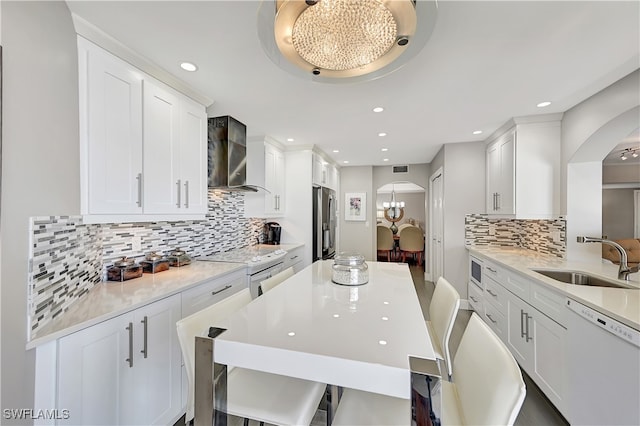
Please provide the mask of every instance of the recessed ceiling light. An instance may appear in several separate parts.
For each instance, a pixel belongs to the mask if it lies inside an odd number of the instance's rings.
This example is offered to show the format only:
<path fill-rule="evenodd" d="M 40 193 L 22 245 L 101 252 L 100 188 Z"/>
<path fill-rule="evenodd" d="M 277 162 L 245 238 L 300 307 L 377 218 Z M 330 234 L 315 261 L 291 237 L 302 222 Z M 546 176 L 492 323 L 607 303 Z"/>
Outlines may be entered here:
<path fill-rule="evenodd" d="M 384 111 L 384 108 L 382 107 L 375 107 L 373 110 L 373 112 L 377 112 L 376 113 Z"/>
<path fill-rule="evenodd" d="M 475 135 L 478 135 L 484 133 L 480 130 L 475 130 L 477 131 L 473 131 L 474 136 Z"/>
<path fill-rule="evenodd" d="M 180 65 L 181 68 L 186 71 L 193 72 L 197 70 L 198 68 L 196 65 L 190 62 L 182 62 Z"/>
<path fill-rule="evenodd" d="M 287 140 L 288 142 L 292 142 L 295 140 L 292 138 L 288 138 Z"/>
<path fill-rule="evenodd" d="M 385 162 L 388 162 L 389 160 L 390 159 L 386 158 L 382 160 Z"/>
<path fill-rule="evenodd" d="M 336 150 L 331 151 L 334 153 L 339 153 L 340 151 L 336 149 Z"/>
<path fill-rule="evenodd" d="M 387 152 L 388 150 L 388 148 L 382 148 L 381 151 L 383 152 Z"/>
<path fill-rule="evenodd" d="M 387 133 L 383 132 L 382 132 L 378 133 L 379 138 L 380 137 L 383 137 L 387 135 Z"/>
<path fill-rule="evenodd" d="M 378 344 L 379 342 L 379 344 L 385 346 L 383 345 L 387 345 L 387 341 L 383 340 L 379 340 Z"/>
<path fill-rule="evenodd" d="M 344 164 L 348 164 L 350 162 L 348 160 L 344 160 L 343 162 Z"/>
<path fill-rule="evenodd" d="M 289 332 L 288 335 L 289 336 L 293 337 L 293 335 L 294 337 L 296 333 L 294 332 Z"/>
<path fill-rule="evenodd" d="M 539 104 L 538 102 L 537 107 L 543 108 L 541 107 L 546 107 L 552 104 L 550 103 L 552 102 L 546 101 L 540 103 Z"/>

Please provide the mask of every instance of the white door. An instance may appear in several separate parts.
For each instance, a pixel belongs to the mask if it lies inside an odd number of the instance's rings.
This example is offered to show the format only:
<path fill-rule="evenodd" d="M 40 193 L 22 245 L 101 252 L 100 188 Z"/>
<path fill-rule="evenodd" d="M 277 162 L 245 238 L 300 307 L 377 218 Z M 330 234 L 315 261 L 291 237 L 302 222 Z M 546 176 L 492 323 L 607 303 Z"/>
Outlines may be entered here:
<path fill-rule="evenodd" d="M 431 281 L 436 282 L 439 277 L 444 275 L 444 268 L 443 264 L 444 256 L 443 251 L 444 239 L 443 224 L 444 220 L 443 211 L 443 174 L 441 168 L 435 174 L 431 176 L 430 183 L 430 218 L 431 238 L 430 251 L 431 275 Z"/>
<path fill-rule="evenodd" d="M 126 394 L 127 390 L 134 387 L 135 358 L 131 364 L 128 360 L 135 349 L 130 344 L 129 337 L 133 338 L 133 330 L 128 330 L 129 325 L 133 326 L 132 315 L 123 315 L 59 339 L 58 366 L 58 407 L 69 410 L 70 416 L 69 420 L 61 420 L 58 424 L 81 425 L 114 425 L 127 423 L 126 414 L 136 408 Z"/>
<path fill-rule="evenodd" d="M 199 105 L 184 100 L 181 111 L 180 134 L 180 158 L 179 165 L 182 187 L 182 205 L 186 213 L 207 213 L 207 118 L 205 108 Z"/>
<path fill-rule="evenodd" d="M 87 161 L 86 174 L 82 174 L 83 182 L 83 193 L 88 200 L 83 200 L 83 209 L 87 208 L 89 214 L 136 214 L 142 212 L 141 188 L 142 168 L 142 75 L 128 64 L 100 50 L 90 43 L 79 39 L 79 51 L 85 52 L 87 61 L 80 64 L 80 78 L 81 126 L 82 161 Z"/>
<path fill-rule="evenodd" d="M 181 352 L 175 324 L 181 317 L 181 295 L 175 295 L 139 309 L 135 311 L 134 321 L 136 329 L 135 350 L 135 386 L 129 398 L 135 401 L 133 413 L 128 413 L 129 418 L 125 419 L 134 424 L 152 425 L 159 424 L 170 424 L 182 409 L 181 399 L 182 389 L 181 381 L 182 367 Z"/>
<path fill-rule="evenodd" d="M 514 184 L 515 180 L 515 133 L 510 133 L 500 145 L 500 178 L 498 204 L 500 214 L 515 214 L 515 188 Z"/>
<path fill-rule="evenodd" d="M 270 214 L 276 214 L 278 205 L 278 193 L 277 170 L 277 150 L 268 144 L 265 144 L 264 158 L 265 164 L 265 188 L 271 192 L 265 194 L 265 213 Z"/>
<path fill-rule="evenodd" d="M 179 112 L 180 105 L 178 96 L 170 90 L 145 80 L 144 88 L 144 214 L 178 213 L 182 211 L 182 183 L 178 174 L 180 117 Z"/>
<path fill-rule="evenodd" d="M 534 337 L 534 331 L 531 321 L 532 313 L 531 315 L 532 308 L 520 299 L 512 295 L 508 295 L 507 302 L 507 345 L 517 362 L 526 369 L 532 364 L 533 346 L 532 341 Z"/>

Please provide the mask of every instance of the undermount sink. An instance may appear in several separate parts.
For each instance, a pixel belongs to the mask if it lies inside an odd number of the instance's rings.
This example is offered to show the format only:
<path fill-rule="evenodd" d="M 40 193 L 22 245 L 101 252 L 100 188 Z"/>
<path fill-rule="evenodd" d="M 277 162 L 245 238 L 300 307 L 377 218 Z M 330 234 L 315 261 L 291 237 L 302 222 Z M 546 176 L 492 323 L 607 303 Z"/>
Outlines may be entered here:
<path fill-rule="evenodd" d="M 534 269 L 533 271 L 560 282 L 577 285 L 581 285 L 601 287 L 623 288 L 630 289 L 637 289 L 638 287 L 632 285 L 604 279 L 584 272 L 564 270 L 542 270 Z"/>

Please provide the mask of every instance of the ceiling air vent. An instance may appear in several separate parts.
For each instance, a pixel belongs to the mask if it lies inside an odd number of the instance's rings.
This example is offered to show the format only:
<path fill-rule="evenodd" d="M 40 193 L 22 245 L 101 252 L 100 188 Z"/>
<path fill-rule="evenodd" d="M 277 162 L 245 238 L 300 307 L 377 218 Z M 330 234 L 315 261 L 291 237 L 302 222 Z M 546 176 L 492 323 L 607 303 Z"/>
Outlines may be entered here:
<path fill-rule="evenodd" d="M 395 165 L 393 166 L 392 167 L 392 173 L 408 173 L 408 165 Z"/>

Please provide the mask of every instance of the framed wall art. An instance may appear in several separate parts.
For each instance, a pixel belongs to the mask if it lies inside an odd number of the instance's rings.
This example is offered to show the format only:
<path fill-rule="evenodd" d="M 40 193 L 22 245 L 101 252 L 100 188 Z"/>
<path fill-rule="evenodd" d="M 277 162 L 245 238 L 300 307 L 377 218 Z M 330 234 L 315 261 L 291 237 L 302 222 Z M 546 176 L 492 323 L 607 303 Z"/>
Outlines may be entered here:
<path fill-rule="evenodd" d="M 345 196 L 345 209 L 344 207 L 346 221 L 366 221 L 366 192 L 354 192 L 352 193 L 346 193 Z"/>

